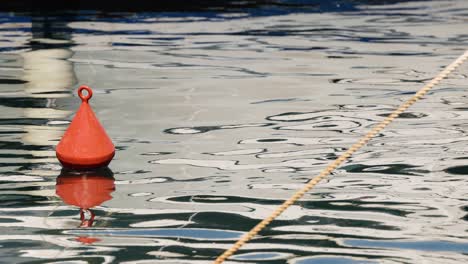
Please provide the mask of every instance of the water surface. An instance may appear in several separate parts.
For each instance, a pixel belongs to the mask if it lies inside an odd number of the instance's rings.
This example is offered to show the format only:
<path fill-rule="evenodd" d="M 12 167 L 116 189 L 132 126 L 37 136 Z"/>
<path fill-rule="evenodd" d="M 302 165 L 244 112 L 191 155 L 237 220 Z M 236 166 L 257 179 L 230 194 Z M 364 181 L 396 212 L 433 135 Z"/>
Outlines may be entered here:
<path fill-rule="evenodd" d="M 248 8 L 206 9 L 184 12 L 105 13 L 96 11 L 57 13 L 1 13 L 0 21 L 0 263 L 209 263 L 348 147 L 467 48 L 468 2 L 460 1 L 388 1 L 386 5 L 378 5 L 373 1 L 338 1 L 308 6 L 268 5 Z M 468 259 L 468 169 L 466 152 L 468 115 L 467 82 L 468 66 L 464 65 L 355 155 L 329 178 L 289 209 L 230 260 L 234 263 L 466 263 Z M 109 171 L 83 175 L 62 171 L 53 151 L 79 104 L 75 90 L 82 83 L 94 88 L 91 104 L 116 145 L 117 153 Z M 79 191 L 74 197 L 61 196 L 60 188 Z M 88 189 L 79 186 L 102 186 Z"/>

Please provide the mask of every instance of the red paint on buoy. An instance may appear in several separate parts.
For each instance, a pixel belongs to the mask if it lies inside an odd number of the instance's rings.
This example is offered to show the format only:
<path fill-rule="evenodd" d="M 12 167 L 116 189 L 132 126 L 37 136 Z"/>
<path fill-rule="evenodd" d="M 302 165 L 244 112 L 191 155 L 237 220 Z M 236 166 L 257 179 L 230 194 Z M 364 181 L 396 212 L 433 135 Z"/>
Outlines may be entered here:
<path fill-rule="evenodd" d="M 81 105 L 70 125 L 56 148 L 56 156 L 64 167 L 79 169 L 95 168 L 107 166 L 115 155 L 115 148 L 111 140 L 98 120 L 88 102 L 91 98 L 93 94 L 91 89 L 86 86 L 81 86 L 78 90 L 78 94 L 82 101 Z M 87 91 L 87 95 L 82 94 L 85 89 Z"/>

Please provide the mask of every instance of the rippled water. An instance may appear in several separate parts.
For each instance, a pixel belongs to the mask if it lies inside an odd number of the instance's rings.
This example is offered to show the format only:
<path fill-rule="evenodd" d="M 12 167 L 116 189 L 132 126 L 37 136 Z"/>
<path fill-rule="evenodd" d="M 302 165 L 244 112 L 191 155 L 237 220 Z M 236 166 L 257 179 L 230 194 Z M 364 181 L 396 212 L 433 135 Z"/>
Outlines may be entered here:
<path fill-rule="evenodd" d="M 267 5 L 241 9 L 154 13 L 69 12 L 65 14 L 27 13 L 1 13 L 0 21 L 0 263 L 208 263 L 329 163 L 468 46 L 468 1 L 453 1 L 389 1 L 389 5 L 376 5 L 374 1 L 338 1 L 310 6 Z M 468 65 L 464 65 L 369 144 L 325 182 L 320 184 L 231 259 L 231 263 L 468 263 L 468 187 L 467 142 L 468 109 L 467 86 Z M 119 150 L 109 170 L 80 174 L 62 170 L 55 156 L 54 148 L 80 103 L 75 92 L 80 83 L 94 87 L 92 106 Z"/>

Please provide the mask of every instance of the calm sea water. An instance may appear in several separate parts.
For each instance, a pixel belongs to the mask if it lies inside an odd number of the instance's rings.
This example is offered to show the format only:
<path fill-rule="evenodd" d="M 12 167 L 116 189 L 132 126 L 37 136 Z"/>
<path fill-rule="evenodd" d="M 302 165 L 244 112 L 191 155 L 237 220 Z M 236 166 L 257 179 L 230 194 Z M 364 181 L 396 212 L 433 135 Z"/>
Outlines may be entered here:
<path fill-rule="evenodd" d="M 453 1 L 389 1 L 387 5 L 378 5 L 373 1 L 305 1 L 307 6 L 286 1 L 281 4 L 224 10 L 218 8 L 186 12 L 118 13 L 87 12 L 47 13 L 1 13 L 0 19 L 0 263 L 208 263 L 322 169 L 393 109 L 468 47 L 468 1 Z M 229 263 L 468 263 L 468 109 L 467 86 L 468 65 L 464 65 L 334 173 L 235 255 Z M 81 83 L 94 87 L 93 108 L 116 145 L 117 154 L 109 169 L 85 174 L 63 171 L 55 157 L 54 149 L 80 103 L 75 90 Z"/>

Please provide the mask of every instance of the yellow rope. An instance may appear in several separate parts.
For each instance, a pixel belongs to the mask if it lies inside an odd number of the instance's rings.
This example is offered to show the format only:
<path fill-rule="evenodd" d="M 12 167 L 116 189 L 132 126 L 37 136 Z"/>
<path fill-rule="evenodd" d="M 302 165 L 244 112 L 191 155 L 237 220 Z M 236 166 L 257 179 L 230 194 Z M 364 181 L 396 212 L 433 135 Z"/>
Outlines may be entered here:
<path fill-rule="evenodd" d="M 417 101 L 442 80 L 461 65 L 464 61 L 468 59 L 468 49 L 464 54 L 459 57 L 442 71 L 408 100 L 401 105 L 382 121 L 378 124 L 368 133 L 333 162 L 326 167 L 319 175 L 313 178 L 302 188 L 295 193 L 280 206 L 269 216 L 259 223 L 235 243 L 231 248 L 227 250 L 214 261 L 214 264 L 221 264 L 238 250 L 281 214 L 289 207 L 293 204 L 316 185 L 342 163 L 348 159 L 351 155 L 365 145 L 367 142 L 381 131 L 396 118 L 408 108 Z"/>

